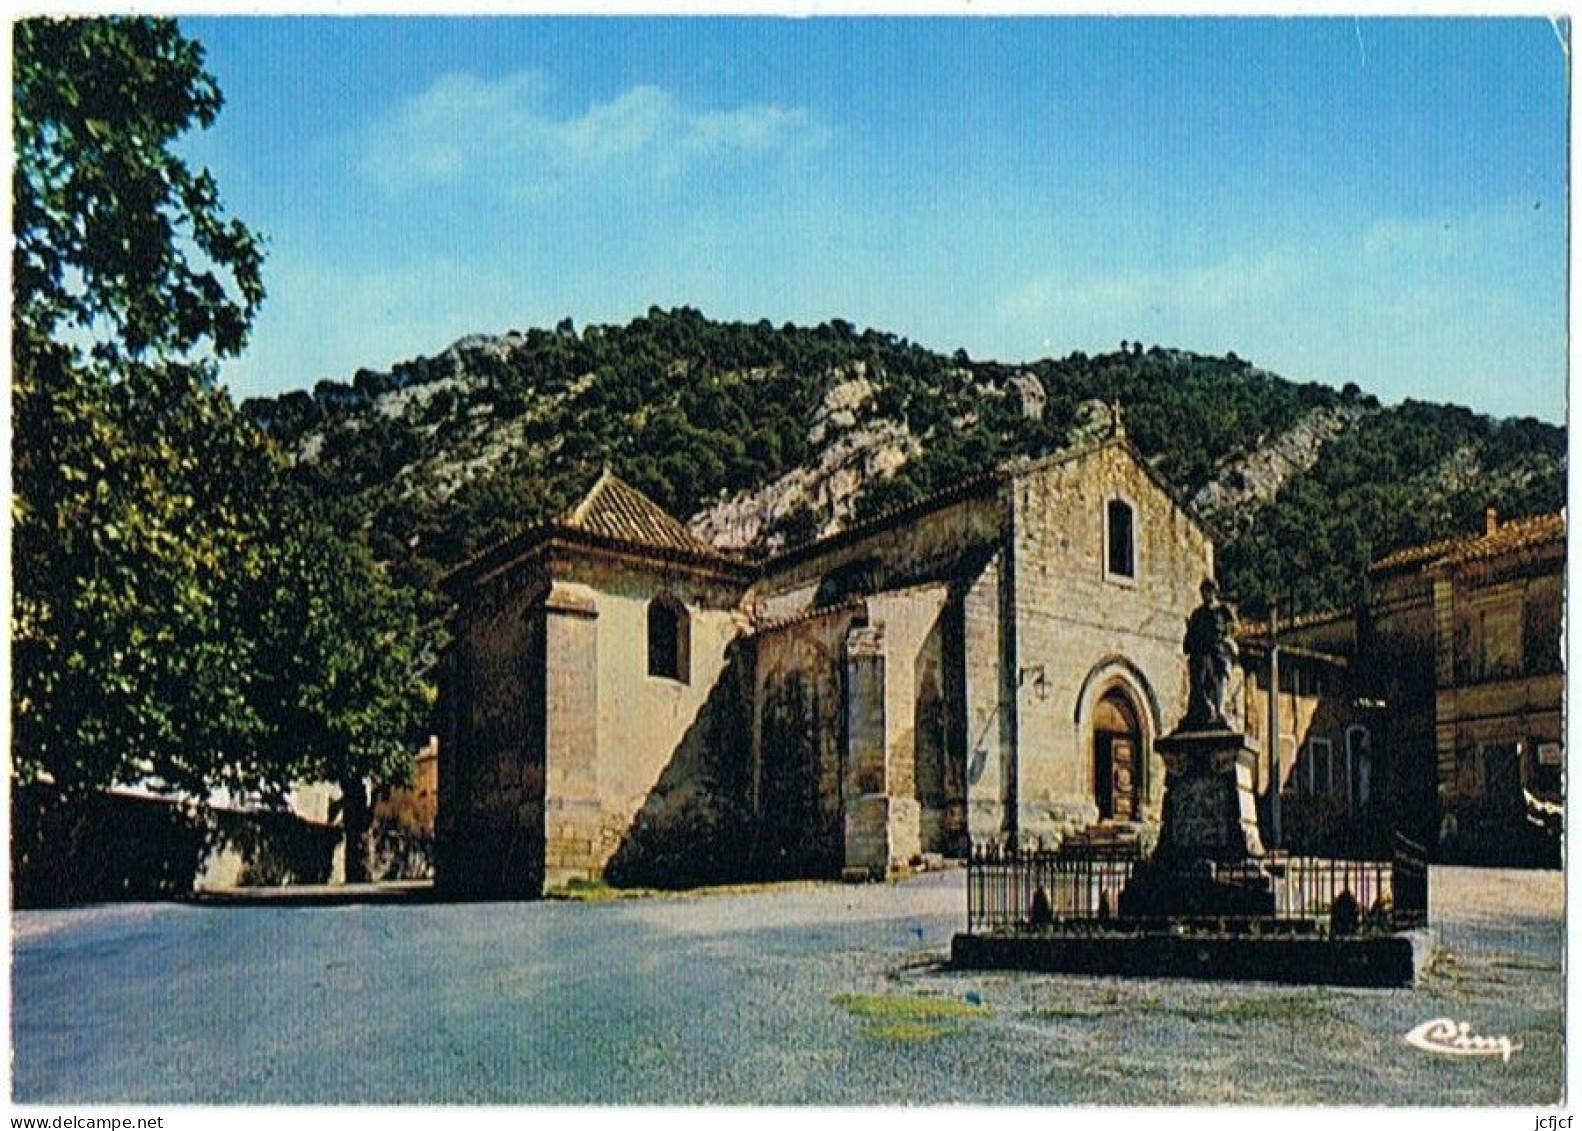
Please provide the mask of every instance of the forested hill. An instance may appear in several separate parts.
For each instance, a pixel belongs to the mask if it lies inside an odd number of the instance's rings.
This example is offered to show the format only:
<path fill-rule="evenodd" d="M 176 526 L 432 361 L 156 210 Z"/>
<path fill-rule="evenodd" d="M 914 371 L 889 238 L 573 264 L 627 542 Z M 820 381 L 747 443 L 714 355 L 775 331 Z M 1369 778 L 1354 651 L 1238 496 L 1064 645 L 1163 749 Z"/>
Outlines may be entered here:
<path fill-rule="evenodd" d="M 1118 403 L 1133 441 L 1206 521 L 1217 538 L 1221 578 L 1247 614 L 1261 611 L 1266 593 L 1292 597 L 1302 612 L 1341 605 L 1355 596 L 1366 563 L 1399 546 L 1475 528 L 1488 504 L 1507 516 L 1557 509 L 1564 503 L 1565 430 L 1536 420 L 1494 420 L 1455 406 L 1410 402 L 1386 408 L 1359 388 L 1293 383 L 1242 360 L 1124 342 L 1114 353 L 1012 365 L 935 353 L 893 335 L 834 321 L 813 328 L 716 322 L 687 308 L 650 313 L 626 326 L 572 326 L 463 339 L 436 356 L 243 405 L 295 458 L 299 473 L 350 522 L 366 527 L 375 552 L 410 583 L 430 588 L 442 572 L 484 544 L 564 511 L 606 465 L 719 544 L 758 555 L 912 499 L 1013 457 L 1037 455 L 1068 444 L 1104 414 L 1096 402 Z"/>

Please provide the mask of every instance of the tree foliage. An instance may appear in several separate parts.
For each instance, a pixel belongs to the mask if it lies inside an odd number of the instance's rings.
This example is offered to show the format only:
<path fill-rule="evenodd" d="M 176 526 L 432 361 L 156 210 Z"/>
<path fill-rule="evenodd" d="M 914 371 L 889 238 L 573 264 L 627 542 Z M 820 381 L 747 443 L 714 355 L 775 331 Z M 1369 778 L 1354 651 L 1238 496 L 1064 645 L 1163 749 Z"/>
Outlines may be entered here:
<path fill-rule="evenodd" d="M 399 777 L 421 724 L 422 686 L 407 658 L 420 637 L 406 605 L 361 548 L 301 503 L 276 444 L 240 413 L 214 379 L 214 359 L 240 351 L 263 294 L 259 240 L 224 210 L 209 172 L 190 170 L 173 149 L 183 132 L 212 123 L 222 101 L 199 48 L 166 19 L 23 20 L 14 27 L 14 177 L 13 414 L 14 428 L 12 698 L 16 764 L 23 777 L 47 776 L 69 792 L 135 780 L 201 796 L 215 786 L 277 798 L 293 780 Z"/>
<path fill-rule="evenodd" d="M 15 25 L 13 127 L 17 156 L 14 178 L 14 283 L 17 320 L 38 343 L 74 332 L 92 339 L 94 357 L 108 364 L 149 357 L 171 359 L 206 345 L 219 355 L 238 353 L 263 295 L 260 243 L 242 223 L 225 215 L 212 174 L 189 169 L 172 147 L 189 128 L 210 126 L 223 103 L 214 79 L 204 71 L 201 46 L 182 36 L 173 21 L 144 19 L 66 20 L 30 19 Z"/>
<path fill-rule="evenodd" d="M 266 725 L 266 739 L 258 749 L 277 782 L 326 781 L 340 785 L 348 848 L 346 874 L 349 882 L 368 879 L 367 837 L 371 816 L 366 781 L 387 785 L 410 785 L 411 756 L 426 730 L 434 695 L 424 676 L 434 657 L 415 594 L 392 584 L 361 542 L 340 535 L 295 492 L 285 503 L 264 583 L 254 700 Z"/>
<path fill-rule="evenodd" d="M 16 141 L 13 327 L 14 518 L 13 709 L 18 765 L 72 787 L 155 776 L 172 786 L 195 790 L 211 778 L 222 753 L 257 738 L 257 719 L 245 704 L 246 641 L 236 614 L 260 568 L 261 496 L 278 475 L 267 444 L 217 389 L 202 355 L 234 353 L 263 294 L 255 238 L 222 211 L 210 177 L 188 171 L 170 147 L 184 129 L 211 121 L 220 101 L 196 48 L 165 20 L 23 20 L 15 28 L 13 128 Z"/>

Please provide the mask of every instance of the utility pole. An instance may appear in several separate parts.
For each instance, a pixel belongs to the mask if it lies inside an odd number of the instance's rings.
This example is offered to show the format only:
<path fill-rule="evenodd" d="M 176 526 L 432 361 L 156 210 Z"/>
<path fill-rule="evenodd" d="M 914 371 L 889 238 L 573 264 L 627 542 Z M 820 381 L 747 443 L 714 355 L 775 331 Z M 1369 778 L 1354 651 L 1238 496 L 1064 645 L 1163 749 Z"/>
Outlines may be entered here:
<path fill-rule="evenodd" d="M 1271 848 L 1281 845 L 1281 802 L 1282 780 L 1279 693 L 1278 599 L 1271 597 L 1269 614 L 1268 679 L 1268 742 L 1271 771 L 1270 816 Z"/>

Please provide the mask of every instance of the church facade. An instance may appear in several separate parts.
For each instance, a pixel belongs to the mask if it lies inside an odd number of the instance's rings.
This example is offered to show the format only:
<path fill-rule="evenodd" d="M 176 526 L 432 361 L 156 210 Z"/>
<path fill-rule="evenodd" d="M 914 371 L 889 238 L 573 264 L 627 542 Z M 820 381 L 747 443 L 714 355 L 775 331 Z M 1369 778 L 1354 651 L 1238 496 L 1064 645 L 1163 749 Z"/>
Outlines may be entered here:
<path fill-rule="evenodd" d="M 607 472 L 570 514 L 485 551 L 447 579 L 458 613 L 443 666 L 437 881 L 451 893 L 530 896 L 580 878 L 659 884 L 745 877 L 881 875 L 931 856 L 962 856 L 975 841 L 1057 842 L 1066 837 L 1137 830 L 1157 821 L 1164 780 L 1152 741 L 1182 717 L 1188 696 L 1181 630 L 1214 566 L 1211 540 L 1119 430 L 1083 448 L 994 471 L 915 504 L 752 564 L 711 548 L 634 489 Z"/>

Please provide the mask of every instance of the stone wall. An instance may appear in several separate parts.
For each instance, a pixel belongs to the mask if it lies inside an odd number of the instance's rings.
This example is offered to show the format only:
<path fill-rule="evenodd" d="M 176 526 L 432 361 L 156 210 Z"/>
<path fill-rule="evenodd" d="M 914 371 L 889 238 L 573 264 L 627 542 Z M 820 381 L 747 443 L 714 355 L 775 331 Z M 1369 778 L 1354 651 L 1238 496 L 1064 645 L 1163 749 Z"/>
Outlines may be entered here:
<path fill-rule="evenodd" d="M 436 876 L 441 889 L 453 895 L 536 895 L 541 892 L 544 872 L 545 805 L 546 601 L 550 594 L 549 578 L 541 568 L 525 568 L 483 582 L 460 610 L 453 626 L 453 639 L 442 661 Z M 556 668 L 566 671 L 558 652 Z"/>
<path fill-rule="evenodd" d="M 1446 571 L 1434 579 L 1436 643 L 1439 683 L 1434 696 L 1441 852 L 1448 858 L 1507 864 L 1554 863 L 1554 838 L 1541 835 L 1527 818 L 1527 794 L 1549 804 L 1563 803 L 1564 679 L 1560 656 L 1560 628 L 1563 604 L 1563 563 L 1557 559 L 1523 562 L 1511 560 L 1474 563 Z M 1545 765 L 1540 754 L 1545 747 L 1559 747 L 1561 765 Z"/>
<path fill-rule="evenodd" d="M 565 564 L 557 573 L 588 588 L 597 606 L 595 679 L 597 684 L 594 745 L 596 761 L 592 795 L 576 794 L 576 799 L 596 802 L 598 817 L 582 825 L 581 840 L 556 845 L 552 830 L 547 862 L 551 884 L 576 876 L 597 876 L 612 858 L 677 755 L 721 679 L 729 646 L 742 632 L 744 623 L 736 609 L 741 589 L 657 563 L 651 566 L 586 561 Z M 689 634 L 688 667 L 683 680 L 649 674 L 647 646 L 649 606 L 657 597 L 677 601 L 687 613 L 681 630 Z M 549 796 L 551 811 L 564 798 L 552 778 Z M 744 746 L 725 754 L 743 762 L 747 753 Z"/>
<path fill-rule="evenodd" d="M 433 877 L 435 826 L 438 798 L 438 739 L 433 736 L 414 758 L 413 779 L 410 786 L 381 788 L 374 798 L 372 835 L 375 872 L 387 879 L 424 879 Z"/>
<path fill-rule="evenodd" d="M 183 898 L 202 888 L 339 882 L 341 834 L 338 828 L 312 823 L 285 812 L 247 812 L 181 804 L 169 799 L 101 791 L 69 799 L 47 786 L 13 786 L 11 796 L 12 903 L 17 907 L 63 906 L 75 903 Z"/>
<path fill-rule="evenodd" d="M 654 881 L 643 853 L 656 852 L 674 861 L 674 825 L 702 820 L 695 808 L 709 793 L 696 782 L 684 785 L 681 766 L 701 767 L 693 751 L 706 735 L 731 733 L 702 716 L 707 703 L 726 711 L 720 689 L 729 645 L 741 633 L 740 586 L 683 566 L 589 553 L 549 563 L 527 562 L 477 586 L 461 611 L 445 666 L 440 782 L 440 881 L 449 891 L 530 896 L 572 880 L 596 878 L 621 854 L 619 873 L 632 882 Z M 681 607 L 687 664 L 681 678 L 650 674 L 647 647 L 649 606 L 657 597 Z M 745 773 L 747 746 L 710 751 L 735 766 L 736 779 Z"/>
<path fill-rule="evenodd" d="M 1054 840 L 1097 819 L 1091 710 L 1107 688 L 1121 687 L 1145 725 L 1139 749 L 1150 752 L 1142 771 L 1145 813 L 1156 820 L 1162 798 L 1163 766 L 1152 752 L 1152 738 L 1174 726 L 1186 709 L 1186 668 L 1181 646 L 1185 622 L 1199 600 L 1198 587 L 1213 571 L 1212 545 L 1196 524 L 1122 444 L 1108 444 L 1083 456 L 1051 460 L 1019 476 L 1012 484 L 1013 532 L 1011 570 L 1013 606 L 1009 619 L 1016 676 L 1014 725 L 1017 762 L 1015 797 L 1018 837 L 1023 841 Z M 1133 510 L 1134 576 L 1111 575 L 1106 560 L 1106 507 L 1117 498 Z"/>
<path fill-rule="evenodd" d="M 1345 725 L 1363 722 L 1363 716 L 1353 708 L 1355 694 L 1347 667 L 1282 651 L 1280 661 L 1279 715 L 1280 731 L 1278 780 L 1286 793 L 1306 792 L 1309 762 L 1305 754 L 1314 737 L 1332 742 L 1341 750 Z M 1233 676 L 1231 696 L 1236 702 L 1237 715 L 1248 738 L 1264 752 L 1255 775 L 1255 787 L 1260 796 L 1266 796 L 1276 778 L 1268 756 L 1269 693 L 1267 649 L 1242 647 L 1242 664 Z"/>
<path fill-rule="evenodd" d="M 1009 595 L 1001 580 L 1001 554 L 996 553 L 962 592 L 962 653 L 960 661 L 968 835 L 969 843 L 998 843 L 1014 829 L 1015 743 L 1015 682 L 1005 658 L 1011 650 L 1004 612 L 1010 605 Z"/>
<path fill-rule="evenodd" d="M 886 721 L 884 794 L 890 818 L 886 867 L 909 863 L 925 852 L 965 854 L 965 752 L 960 727 L 951 725 L 951 715 L 962 709 L 956 670 L 947 657 L 960 647 L 960 603 L 952 599 L 951 585 L 934 583 L 878 594 L 868 600 L 870 622 L 880 629 L 885 666 L 884 704 Z"/>
<path fill-rule="evenodd" d="M 1280 759 L 1277 779 L 1268 761 L 1268 670 L 1266 650 L 1244 648 L 1236 692 L 1246 718 L 1248 736 L 1261 750 L 1255 778 L 1264 845 L 1301 853 L 1348 856 L 1389 852 L 1398 808 L 1391 788 L 1386 714 L 1360 698 L 1347 665 L 1283 650 L 1280 661 Z M 1271 801 L 1276 779 L 1280 784 L 1280 836 L 1274 835 Z"/>
<path fill-rule="evenodd" d="M 845 670 L 847 640 L 854 627 L 867 622 L 864 605 L 848 603 L 767 627 L 752 637 L 753 668 L 750 733 L 752 745 L 749 796 L 753 827 L 752 874 L 770 878 L 838 876 L 845 863 L 845 846 L 842 767 L 846 760 L 847 730 Z"/>
<path fill-rule="evenodd" d="M 977 576 L 986 557 L 999 545 L 1004 525 L 1004 513 L 998 485 L 990 482 L 977 493 L 934 508 L 920 507 L 891 523 L 859 527 L 845 535 L 790 552 L 769 563 L 765 577 L 750 590 L 749 599 L 764 618 L 772 621 L 798 615 L 815 607 L 835 604 L 845 598 L 902 588 L 925 582 Z"/>
<path fill-rule="evenodd" d="M 604 868 L 604 876 L 616 886 L 683 887 L 742 879 L 749 875 L 754 836 L 749 807 L 751 756 L 748 728 L 753 663 L 751 650 L 738 640 L 727 648 L 725 666 L 628 825 Z"/>
<path fill-rule="evenodd" d="M 748 588 L 725 571 L 580 550 L 481 584 L 464 609 L 447 663 L 445 711 L 453 755 L 442 753 L 440 831 L 457 874 L 492 892 L 529 894 L 580 875 L 649 883 L 744 874 L 783 876 L 886 872 L 928 853 L 961 854 L 975 841 L 1055 839 L 1096 819 L 1094 711 L 1106 694 L 1123 693 L 1136 717 L 1142 816 L 1157 820 L 1164 777 L 1152 740 L 1176 724 L 1186 704 L 1183 627 L 1214 564 L 1210 542 L 1126 444 L 1111 442 L 991 480 L 781 556 Z M 684 679 L 649 674 L 646 646 L 648 607 L 659 597 L 685 610 L 690 659 Z M 1122 499 L 1133 514 L 1132 567 L 1111 569 L 1106 550 L 1108 505 Z"/>

